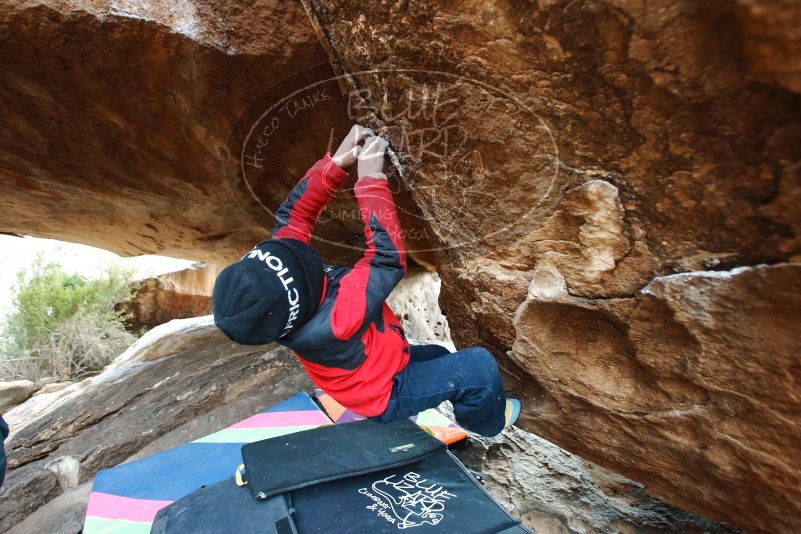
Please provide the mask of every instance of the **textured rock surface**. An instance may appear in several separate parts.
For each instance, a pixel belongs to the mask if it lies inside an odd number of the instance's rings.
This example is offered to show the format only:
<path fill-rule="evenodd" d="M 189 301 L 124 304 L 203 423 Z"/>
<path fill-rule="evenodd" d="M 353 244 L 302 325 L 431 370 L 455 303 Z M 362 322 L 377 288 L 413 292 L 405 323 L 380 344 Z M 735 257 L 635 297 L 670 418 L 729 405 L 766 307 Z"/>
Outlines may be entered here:
<path fill-rule="evenodd" d="M 0 412 L 4 412 L 12 407 L 22 403 L 33 395 L 37 388 L 36 384 L 29 380 L 18 380 L 14 381 L 0 382 Z"/>
<path fill-rule="evenodd" d="M 472 436 L 468 446 L 456 451 L 457 456 L 472 470 L 482 475 L 487 488 L 497 500 L 526 526 L 538 534 L 668 532 L 701 533 L 731 533 L 736 531 L 727 526 L 672 507 L 648 495 L 641 485 L 575 456 L 537 436 L 514 427 L 495 438 L 489 439 Z"/>
<path fill-rule="evenodd" d="M 10 527 L 16 524 L 42 506 L 62 493 L 56 474 L 40 465 L 21 470 L 12 470 L 8 472 L 0 493 L 0 525 L 4 532 Z"/>
<path fill-rule="evenodd" d="M 251 181 L 236 171 L 249 130 L 267 106 L 331 73 L 329 66 L 303 70 L 326 60 L 299 5 L 270 1 L 228 2 L 0 1 L 0 230 L 97 243 L 123 253 L 159 252 L 212 261 L 230 261 L 264 235 L 273 221 L 269 211 L 332 138 L 341 135 L 349 119 L 362 120 L 385 131 L 400 159 L 403 181 L 394 178 L 408 240 L 420 262 L 435 265 L 443 281 L 443 305 L 459 345 L 482 343 L 492 349 L 531 408 L 522 423 L 558 444 L 642 482 L 650 492 L 680 506 L 757 531 L 794 531 L 801 512 L 801 474 L 794 456 L 801 442 L 798 345 L 801 196 L 801 63 L 798 3 L 763 0 L 696 2 L 689 0 L 503 1 L 363 3 L 352 0 L 306 1 L 323 47 L 350 94 L 342 100 L 331 86 L 290 102 L 303 112 L 277 112 L 282 129 L 250 157 L 259 171 Z M 363 240 L 349 195 L 339 196 L 321 225 L 318 245 L 330 260 L 351 260 Z"/>
<path fill-rule="evenodd" d="M 8 530 L 8 534 L 48 533 L 53 534 L 78 534 L 82 532 L 91 486 L 89 482 L 67 491 L 53 499 Z"/>
<path fill-rule="evenodd" d="M 277 101 L 297 87 L 332 73 L 300 3 L 262 0 L 235 2 L 68 0 L 3 0 L 0 4 L 0 149 L 0 231 L 50 237 L 99 246 L 126 255 L 153 253 L 220 262 L 234 260 L 268 234 L 274 219 L 260 208 L 241 183 L 227 181 L 225 159 L 238 160 L 225 146 L 238 118 L 254 100 Z M 283 133 L 282 157 L 270 153 L 269 181 L 253 185 L 266 206 L 276 206 L 311 163 L 323 154 L 346 104 L 316 107 L 318 115 L 302 114 L 294 118 L 295 138 Z M 322 227 L 324 235 L 361 234 L 356 223 L 332 221 Z M 347 127 L 342 121 L 335 137 L 343 136 Z M 341 253 L 324 247 L 331 257 Z"/>
<path fill-rule="evenodd" d="M 151 361 L 186 351 L 190 348 L 208 343 L 224 343 L 227 339 L 221 330 L 215 327 L 212 314 L 199 317 L 173 320 L 150 330 L 138 339 L 107 366 L 107 370 L 118 368 L 134 362 Z"/>
<path fill-rule="evenodd" d="M 383 129 L 402 160 L 402 185 L 422 213 L 419 223 L 437 250 L 432 260 L 443 280 L 443 305 L 458 345 L 484 343 L 503 361 L 510 382 L 528 398 L 523 425 L 572 451 L 632 477 L 668 502 L 757 531 L 794 531 L 801 512 L 801 470 L 795 458 L 801 442 L 799 385 L 801 312 L 801 240 L 801 128 L 799 4 L 791 2 L 594 1 L 590 2 L 397 2 L 367 5 L 354 1 L 305 0 L 336 72 L 349 74 L 344 88 L 363 97 L 353 116 Z M 737 266 L 770 264 L 741 272 Z"/>
<path fill-rule="evenodd" d="M 152 328 L 175 319 L 182 319 L 207 315 L 211 313 L 211 297 L 216 277 L 220 269 L 214 264 L 198 264 L 190 268 L 137 281 L 132 284 L 133 296 L 116 307 L 130 316 L 130 328 L 136 331 Z"/>
<path fill-rule="evenodd" d="M 427 343 L 438 343 L 452 345 L 449 326 L 447 320 L 440 310 L 438 301 L 441 285 L 439 277 L 434 273 L 423 271 L 410 271 L 405 276 L 392 292 L 387 301 L 400 320 L 406 335 L 409 339 Z"/>
<path fill-rule="evenodd" d="M 47 413 L 81 392 L 87 386 L 92 382 L 92 378 L 87 378 L 80 382 L 70 383 L 53 391 L 44 391 L 35 395 L 27 401 L 19 405 L 4 413 L 3 417 L 9 425 L 11 436 L 26 425 Z"/>
<path fill-rule="evenodd" d="M 732 502 L 749 503 L 754 514 L 763 515 L 764 524 L 751 527 L 758 531 L 769 525 L 791 530 L 798 518 L 785 512 L 798 506 L 798 367 L 801 343 L 797 335 L 801 305 L 801 264 L 742 268 L 727 272 L 684 273 L 655 279 L 633 298 L 595 300 L 551 294 L 543 298 L 537 281 L 533 282 L 529 300 L 521 306 L 515 320 L 518 335 L 511 357 L 535 376 L 546 392 L 538 398 L 537 409 L 525 413 L 524 424 L 563 441 L 571 449 L 604 451 L 607 462 L 656 488 L 673 488 L 672 501 L 687 507 L 702 501 L 707 510 L 727 510 Z M 571 421 L 569 433 L 565 428 L 566 417 Z M 678 493 L 682 479 L 689 482 Z M 564 385 L 565 376 L 573 377 Z"/>

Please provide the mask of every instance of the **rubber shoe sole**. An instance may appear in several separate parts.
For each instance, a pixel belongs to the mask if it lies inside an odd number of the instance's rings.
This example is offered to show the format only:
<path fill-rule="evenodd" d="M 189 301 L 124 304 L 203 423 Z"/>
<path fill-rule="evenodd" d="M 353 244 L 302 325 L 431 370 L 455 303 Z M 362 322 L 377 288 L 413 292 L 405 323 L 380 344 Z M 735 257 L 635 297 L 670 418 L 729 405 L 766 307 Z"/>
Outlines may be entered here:
<path fill-rule="evenodd" d="M 519 417 L 522 407 L 521 402 L 517 399 L 506 399 L 505 418 L 505 428 L 515 424 Z"/>

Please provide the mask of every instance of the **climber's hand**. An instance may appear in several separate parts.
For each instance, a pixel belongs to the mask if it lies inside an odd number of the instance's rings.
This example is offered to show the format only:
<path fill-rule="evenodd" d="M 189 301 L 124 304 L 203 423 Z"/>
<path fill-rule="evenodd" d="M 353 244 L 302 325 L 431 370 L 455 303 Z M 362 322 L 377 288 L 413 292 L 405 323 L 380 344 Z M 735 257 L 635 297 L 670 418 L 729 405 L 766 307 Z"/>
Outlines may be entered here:
<path fill-rule="evenodd" d="M 369 135 L 375 134 L 371 129 L 355 124 L 343 140 L 332 159 L 337 166 L 341 168 L 346 168 L 355 163 L 362 148 L 358 143 L 363 139 Z"/>
<path fill-rule="evenodd" d="M 383 172 L 384 158 L 385 153 L 388 146 L 388 141 L 378 135 L 367 139 L 358 156 L 358 164 L 357 173 L 359 178 L 369 175 L 379 178 L 386 178 Z"/>

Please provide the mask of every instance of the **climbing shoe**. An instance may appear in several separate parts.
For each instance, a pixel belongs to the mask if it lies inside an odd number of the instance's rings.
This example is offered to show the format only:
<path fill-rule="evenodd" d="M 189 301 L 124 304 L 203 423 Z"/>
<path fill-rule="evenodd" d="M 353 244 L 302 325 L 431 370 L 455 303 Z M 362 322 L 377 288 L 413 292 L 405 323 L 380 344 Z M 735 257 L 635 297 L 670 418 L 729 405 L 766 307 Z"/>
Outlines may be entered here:
<path fill-rule="evenodd" d="M 505 427 L 508 427 L 516 423 L 520 414 L 521 408 L 521 402 L 517 399 L 506 399 L 505 416 Z"/>

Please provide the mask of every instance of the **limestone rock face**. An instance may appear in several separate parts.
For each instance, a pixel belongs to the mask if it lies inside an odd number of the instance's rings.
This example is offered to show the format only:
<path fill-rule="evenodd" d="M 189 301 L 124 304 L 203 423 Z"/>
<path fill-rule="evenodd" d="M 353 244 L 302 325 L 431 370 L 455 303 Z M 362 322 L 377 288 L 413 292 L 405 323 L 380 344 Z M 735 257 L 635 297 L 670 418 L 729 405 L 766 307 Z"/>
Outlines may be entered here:
<path fill-rule="evenodd" d="M 303 0 L 323 44 L 354 105 L 354 116 L 386 133 L 397 156 L 397 184 L 420 210 L 414 228 L 427 236 L 430 258 L 443 280 L 442 305 L 457 345 L 483 344 L 492 349 L 507 371 L 507 383 L 527 399 L 522 425 L 572 451 L 644 483 L 648 491 L 672 503 L 756 531 L 793 531 L 801 511 L 801 469 L 795 459 L 801 442 L 799 383 L 801 314 L 801 128 L 799 5 L 792 2 L 719 2 L 602 0 L 589 2 L 395 2 L 388 5 L 344 0 Z"/>

